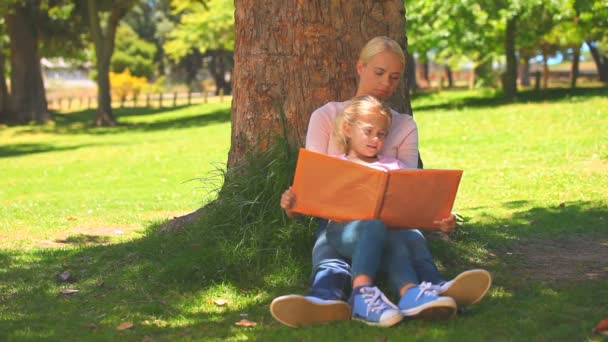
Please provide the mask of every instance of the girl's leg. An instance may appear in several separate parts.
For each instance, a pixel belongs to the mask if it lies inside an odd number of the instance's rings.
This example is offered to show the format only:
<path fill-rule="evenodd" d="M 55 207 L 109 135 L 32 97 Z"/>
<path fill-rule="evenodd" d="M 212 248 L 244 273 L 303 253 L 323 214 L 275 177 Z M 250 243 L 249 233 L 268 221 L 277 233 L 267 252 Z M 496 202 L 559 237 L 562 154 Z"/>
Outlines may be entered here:
<path fill-rule="evenodd" d="M 409 285 L 417 285 L 420 281 L 413 265 L 413 261 L 411 255 L 408 244 L 404 242 L 400 229 L 389 229 L 387 233 L 387 238 L 380 269 L 387 274 L 390 287 L 396 294 L 400 295 L 404 286 Z"/>
<path fill-rule="evenodd" d="M 411 246 L 405 238 L 406 234 L 404 229 L 389 229 L 387 234 L 388 236 L 382 262 L 382 266 L 387 265 L 382 269 L 388 272 L 389 281 L 391 285 L 401 297 L 399 304 L 399 309 L 404 316 L 414 317 L 449 318 L 453 316 L 456 312 L 456 304 L 452 298 L 438 296 L 432 289 L 428 283 L 419 284 L 419 279 L 413 264 Z"/>
<path fill-rule="evenodd" d="M 398 232 L 399 237 L 396 237 L 407 244 L 410 254 L 412 263 L 420 281 L 423 282 L 429 282 L 433 284 L 440 284 L 446 281 L 439 272 L 429 249 L 428 244 L 422 232 L 416 229 L 391 229 Z"/>
<path fill-rule="evenodd" d="M 387 235 L 386 226 L 379 220 L 358 220 L 343 223 L 329 222 L 327 229 L 327 240 L 341 255 L 352 258 L 353 290 L 350 301 L 352 308 L 352 318 L 363 321 L 367 324 L 386 327 L 391 326 L 401 321 L 402 317 L 397 307 L 386 298 L 378 288 L 373 286 L 372 283 L 380 264 Z"/>
<path fill-rule="evenodd" d="M 387 230 L 381 220 L 356 220 L 345 222 L 329 222 L 327 229 L 327 239 L 332 246 L 343 256 L 352 259 L 351 266 L 353 281 L 359 276 L 367 276 L 373 281 L 378 269 L 383 251 L 387 235 Z"/>

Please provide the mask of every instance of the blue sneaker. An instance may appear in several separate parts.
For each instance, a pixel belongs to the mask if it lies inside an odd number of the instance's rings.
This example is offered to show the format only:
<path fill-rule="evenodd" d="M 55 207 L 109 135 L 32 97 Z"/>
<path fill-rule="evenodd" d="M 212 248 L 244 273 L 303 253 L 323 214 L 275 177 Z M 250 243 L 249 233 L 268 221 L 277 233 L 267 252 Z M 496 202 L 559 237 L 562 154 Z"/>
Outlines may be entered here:
<path fill-rule="evenodd" d="M 398 306 L 402 315 L 408 317 L 418 317 L 434 319 L 448 319 L 453 317 L 456 313 L 457 309 L 457 305 L 453 298 L 444 296 L 438 296 L 436 291 L 432 290 L 432 284 L 424 282 L 422 284 L 408 289 L 401 298 Z"/>
<path fill-rule="evenodd" d="M 369 325 L 387 327 L 394 325 L 400 322 L 403 318 L 399 311 L 398 307 L 388 300 L 382 292 L 377 287 L 371 286 L 362 286 L 354 289 L 350 300 L 352 313 L 352 319 L 359 320 L 364 322 Z"/>

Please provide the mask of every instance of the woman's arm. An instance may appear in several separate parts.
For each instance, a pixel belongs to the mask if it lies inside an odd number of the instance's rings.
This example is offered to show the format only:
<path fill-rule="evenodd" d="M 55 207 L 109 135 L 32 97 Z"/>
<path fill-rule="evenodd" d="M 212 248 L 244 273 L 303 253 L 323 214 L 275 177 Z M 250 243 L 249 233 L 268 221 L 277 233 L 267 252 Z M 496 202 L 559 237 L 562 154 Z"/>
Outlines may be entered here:
<path fill-rule="evenodd" d="M 313 112 L 310 118 L 307 131 L 306 138 L 305 148 L 312 151 L 325 154 L 328 154 L 329 150 L 329 143 L 333 128 L 333 121 L 331 117 L 330 108 L 328 104 L 319 108 Z"/>

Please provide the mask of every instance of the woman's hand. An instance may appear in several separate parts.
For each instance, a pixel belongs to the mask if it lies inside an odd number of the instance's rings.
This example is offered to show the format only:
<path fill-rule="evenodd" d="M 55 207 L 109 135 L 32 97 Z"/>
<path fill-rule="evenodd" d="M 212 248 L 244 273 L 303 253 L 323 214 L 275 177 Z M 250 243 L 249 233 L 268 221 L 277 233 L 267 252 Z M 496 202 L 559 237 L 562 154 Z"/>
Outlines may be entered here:
<path fill-rule="evenodd" d="M 454 231 L 456 227 L 456 216 L 453 214 L 451 214 L 450 217 L 435 221 L 433 223 L 439 225 L 439 229 L 444 232 L 447 233 Z"/>
<path fill-rule="evenodd" d="M 293 218 L 293 212 L 291 212 L 291 209 L 295 206 L 296 200 L 296 196 L 291 189 L 291 187 L 290 187 L 281 195 L 280 205 L 285 211 L 288 217 Z"/>

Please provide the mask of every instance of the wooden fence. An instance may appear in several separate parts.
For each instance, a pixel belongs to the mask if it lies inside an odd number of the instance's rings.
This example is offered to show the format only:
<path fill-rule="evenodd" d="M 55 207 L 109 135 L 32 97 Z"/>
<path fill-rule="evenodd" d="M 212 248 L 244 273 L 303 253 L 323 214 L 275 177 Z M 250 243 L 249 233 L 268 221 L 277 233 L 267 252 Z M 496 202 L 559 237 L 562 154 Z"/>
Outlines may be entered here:
<path fill-rule="evenodd" d="M 231 101 L 231 96 L 226 96 L 221 91 L 219 96 L 205 92 L 174 92 L 171 93 L 141 94 L 135 97 L 129 97 L 121 99 L 112 98 L 112 108 L 139 107 L 157 108 L 170 107 L 206 103 L 216 103 L 220 102 Z M 47 100 L 49 110 L 77 110 L 97 108 L 97 96 L 64 96 L 50 96 Z"/>

